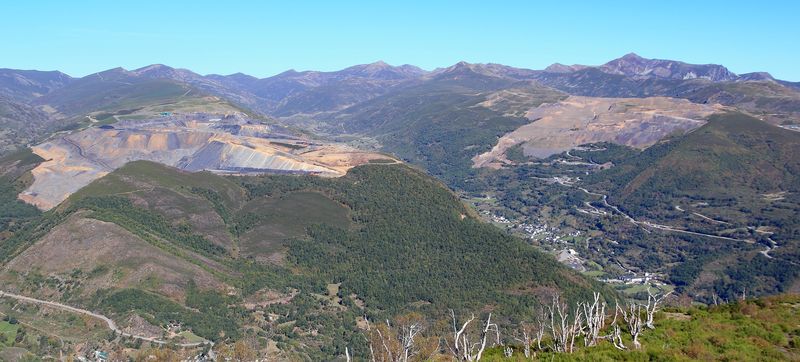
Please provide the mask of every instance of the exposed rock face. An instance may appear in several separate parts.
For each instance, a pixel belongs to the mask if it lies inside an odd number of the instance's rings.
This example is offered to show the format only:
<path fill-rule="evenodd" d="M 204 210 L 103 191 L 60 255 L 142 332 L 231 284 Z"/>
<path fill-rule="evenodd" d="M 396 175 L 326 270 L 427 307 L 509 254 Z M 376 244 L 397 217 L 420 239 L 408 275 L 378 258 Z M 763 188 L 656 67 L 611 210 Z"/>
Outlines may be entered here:
<path fill-rule="evenodd" d="M 728 81 L 735 80 L 739 77 L 723 66 L 712 64 L 698 65 L 669 60 L 652 59 L 648 59 L 641 57 L 634 53 L 630 53 L 620 58 L 613 60 L 599 67 L 603 71 L 607 73 L 624 75 L 632 77 L 651 77 L 675 79 L 705 79 L 713 81 Z"/>
<path fill-rule="evenodd" d="M 708 116 L 721 109 L 721 106 L 695 104 L 686 100 L 662 97 L 640 98 L 605 98 L 570 96 L 566 100 L 533 108 L 525 116 L 533 121 L 500 138 L 495 146 L 489 151 L 473 157 L 474 167 L 500 168 L 504 164 L 509 163 L 504 154 L 511 147 L 522 144 L 525 155 L 543 158 L 555 154 L 569 150 L 583 144 L 601 142 L 611 142 L 638 148 L 646 148 L 672 133 L 689 131 L 705 124 Z"/>
<path fill-rule="evenodd" d="M 33 151 L 47 161 L 33 169 L 34 183 L 20 195 L 21 199 L 42 209 L 50 209 L 84 186 L 131 161 L 148 160 L 191 171 L 206 170 L 219 173 L 234 174 L 265 173 L 301 173 L 325 176 L 341 176 L 350 168 L 373 159 L 387 158 L 379 154 L 365 153 L 340 145 L 320 144 L 273 132 L 270 126 L 256 123 L 236 117 L 198 121 L 189 116 L 177 116 L 145 122 L 123 122 L 111 127 L 96 127 L 58 138 L 34 147 Z"/>
<path fill-rule="evenodd" d="M 694 79 L 703 79 L 715 82 L 743 80 L 751 80 L 745 77 L 741 77 L 721 65 L 711 64 L 691 64 L 673 60 L 651 59 L 644 58 L 634 53 L 629 53 L 620 58 L 612 60 L 600 66 L 570 65 L 555 63 L 545 68 L 544 73 L 571 73 L 587 69 L 595 69 L 607 74 L 621 75 L 635 79 L 689 80 Z"/>

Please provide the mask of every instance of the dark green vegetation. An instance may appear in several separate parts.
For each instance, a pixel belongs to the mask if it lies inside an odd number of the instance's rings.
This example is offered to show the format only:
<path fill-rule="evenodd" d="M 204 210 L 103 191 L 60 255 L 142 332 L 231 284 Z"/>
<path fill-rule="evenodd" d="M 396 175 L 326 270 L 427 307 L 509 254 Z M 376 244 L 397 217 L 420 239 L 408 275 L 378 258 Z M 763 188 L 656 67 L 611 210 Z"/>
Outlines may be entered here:
<path fill-rule="evenodd" d="M 17 195 L 28 186 L 32 179 L 30 171 L 43 160 L 28 149 L 11 154 L 0 159 L 0 261 L 8 261 L 17 251 L 17 246 L 29 243 L 28 238 L 33 235 L 41 235 L 35 231 L 40 220 L 41 212 L 36 208 L 17 199 Z"/>
<path fill-rule="evenodd" d="M 619 163 L 610 170 L 594 174 L 585 180 L 593 188 L 609 195 L 609 201 L 635 217 L 654 221 L 689 230 L 747 240 L 742 242 L 692 237 L 671 260 L 687 263 L 676 268 L 671 279 L 679 286 L 711 289 L 718 294 L 729 296 L 746 289 L 756 293 L 771 293 L 790 290 L 800 276 L 798 242 L 800 227 L 797 217 L 800 212 L 800 161 L 796 156 L 800 150 L 800 133 L 785 130 L 740 114 L 727 114 L 712 117 L 707 125 L 684 137 L 663 142 Z M 704 270 L 719 273 L 720 278 L 711 283 L 697 279 Z M 767 257 L 755 252 L 774 247 Z"/>
<path fill-rule="evenodd" d="M 566 96 L 552 89 L 511 79 L 477 73 L 465 66 L 455 66 L 451 73 L 445 73 L 421 84 L 410 87 L 405 87 L 348 108 L 325 119 L 330 132 L 345 132 L 365 135 L 376 138 L 385 150 L 391 152 L 412 163 L 422 166 L 431 174 L 443 180 L 452 187 L 470 188 L 469 179 L 474 177 L 476 171 L 471 168 L 473 156 L 489 150 L 499 137 L 529 122 L 525 117 L 511 114 L 518 108 L 531 108 L 547 102 L 554 102 Z M 503 103 L 491 108 L 481 105 L 495 92 L 505 88 L 510 88 L 524 95 L 520 105 Z"/>
<path fill-rule="evenodd" d="M 7 156 L 0 159 L 0 179 L 0 232 L 4 232 L 13 227 L 12 223 L 37 216 L 39 213 L 36 208 L 17 199 L 17 195 L 28 186 L 32 180 L 32 176 L 29 171 L 44 160 L 39 157 L 28 150 L 24 150 Z"/>
<path fill-rule="evenodd" d="M 120 315 L 133 312 L 144 316 L 151 324 L 158 325 L 168 322 L 178 322 L 190 327 L 196 335 L 212 340 L 218 340 L 224 338 L 236 339 L 240 337 L 241 330 L 237 322 L 238 314 L 242 313 L 241 308 L 232 308 L 228 306 L 236 300 L 212 291 L 200 291 L 192 284 L 187 288 L 186 307 L 162 296 L 135 289 L 127 289 L 111 292 L 107 295 L 103 294 L 95 295 L 99 302 L 98 308 Z"/>
<path fill-rule="evenodd" d="M 800 134 L 777 127 L 739 113 L 713 115 L 708 124 L 686 135 L 669 138 L 643 151 L 607 144 L 595 144 L 589 150 L 573 150 L 570 157 L 563 154 L 497 171 L 484 176 L 502 206 L 496 213 L 535 224 L 545 223 L 561 235 L 569 235 L 581 230 L 583 236 L 567 239 L 573 247 L 596 266 L 590 268 L 613 278 L 629 271 L 664 273 L 662 278 L 698 300 L 709 302 L 717 295 L 730 299 L 742 293 L 769 294 L 796 290 L 799 278 L 798 231 L 800 164 L 795 156 L 800 150 Z M 700 234 L 692 234 L 658 229 L 641 224 L 637 225 L 603 203 L 601 196 L 584 193 L 577 187 L 584 187 L 595 193 L 608 195 L 608 202 L 639 221 L 646 221 Z M 602 172 L 591 165 L 571 165 L 558 160 L 574 161 L 576 157 L 588 163 L 600 164 L 611 162 L 614 166 Z M 578 185 L 567 186 L 551 181 L 554 176 L 571 177 Z M 549 248 L 564 247 L 539 237 L 535 242 Z M 603 215 L 590 213 L 593 208 L 607 213 Z"/>
<path fill-rule="evenodd" d="M 281 118 L 289 126 L 312 126 L 333 138 L 379 147 L 425 169 L 471 200 L 490 206 L 483 210 L 512 220 L 547 229 L 534 236 L 521 225 L 509 229 L 550 250 L 576 249 L 592 277 L 618 277 L 634 272 L 651 272 L 697 301 L 798 290 L 798 223 L 798 135 L 737 113 L 715 116 L 708 125 L 685 136 L 672 137 L 642 152 L 606 143 L 537 161 L 523 155 L 519 146 L 506 155 L 515 165 L 498 171 L 472 169 L 471 158 L 493 147 L 498 137 L 530 121 L 524 118 L 528 109 L 572 95 L 643 97 L 659 95 L 732 106 L 775 124 L 796 124 L 800 101 L 796 85 L 755 74 L 738 77 L 720 67 L 679 64 L 678 71 L 719 71 L 719 81 L 611 73 L 601 67 L 555 72 L 461 63 L 434 73 L 377 63 L 333 72 L 288 72 L 265 80 L 241 75 L 204 77 L 187 71 L 157 65 L 133 71 L 115 69 L 75 80 L 62 75 L 12 71 L 27 82 L 0 85 L 0 138 L 3 154 L 52 133 L 179 110 L 225 114 L 251 107 Z M 30 181 L 30 169 L 40 160 L 28 152 L 0 160 L 0 262 L 3 266 L 64 224 L 70 233 L 95 232 L 75 228 L 76 220 L 96 219 L 118 225 L 140 243 L 120 244 L 120 256 L 154 258 L 129 246 L 153 246 L 163 259 L 150 265 L 124 261 L 42 275 L 40 265 L 0 276 L 7 287 L 94 308 L 125 322 L 132 312 L 159 326 L 177 320 L 202 337 L 219 341 L 242 339 L 276 342 L 284 358 L 321 360 L 340 355 L 346 345 L 361 356 L 368 354 L 357 326 L 364 315 L 377 319 L 413 311 L 439 321 L 448 307 L 463 311 L 494 310 L 501 319 L 528 318 L 533 305 L 559 291 L 569 298 L 585 298 L 591 289 L 614 293 L 564 268 L 523 242 L 482 223 L 443 186 L 406 166 L 374 165 L 359 167 L 341 179 L 280 176 L 229 179 L 206 173 L 188 174 L 147 162 L 132 163 L 81 190 L 57 208 L 43 214 L 15 198 Z M 699 325 L 664 318 L 668 333 L 645 336 L 646 351 L 625 354 L 605 347 L 578 357 L 588 359 L 755 358 L 733 345 L 752 343 L 769 358 L 794 357 L 794 331 L 784 324 L 784 337 L 764 332 L 765 323 L 740 322 L 738 311 L 690 310 Z M 634 223 L 605 203 L 600 194 L 638 220 L 702 234 L 687 234 Z M 619 285 L 629 296 L 642 297 L 643 287 Z M 737 322 L 747 329 L 733 336 L 724 333 Z M 66 255 L 61 259 L 90 261 L 93 255 Z M 690 333 L 708 336 L 709 343 L 683 337 Z M 779 357 L 770 346 L 779 346 L 789 353 Z M 705 324 L 723 330 L 717 338 Z M 603 163 L 614 164 L 610 170 L 598 171 Z M 666 344 L 673 336 L 680 351 Z"/>
<path fill-rule="evenodd" d="M 788 203 L 777 202 L 775 206 L 768 194 L 784 192 L 790 196 L 800 190 L 800 161 L 796 156 L 800 149 L 800 133 L 785 130 L 741 114 L 713 115 L 707 125 L 682 138 L 665 141 L 633 157 L 617 163 L 616 167 L 604 172 L 595 174 L 586 181 L 600 187 L 604 182 L 612 186 L 603 188 L 610 193 L 610 200 L 622 204 L 623 209 L 637 216 L 659 219 L 679 218 L 679 212 L 674 206 L 705 202 L 720 220 L 728 222 L 749 220 L 749 225 L 780 227 L 784 224 L 790 224 L 798 209 L 786 209 Z M 800 236 L 800 230 L 789 228 L 775 234 L 774 239 L 790 240 Z M 720 206 L 730 209 L 729 214 L 720 214 Z"/>
<path fill-rule="evenodd" d="M 71 83 L 68 87 L 57 90 L 40 98 L 38 102 L 50 105 L 58 109 L 65 114 L 74 115 L 87 114 L 94 111 L 105 110 L 126 109 L 135 106 L 177 97 L 187 92 L 189 89 L 177 83 L 166 80 L 135 80 L 120 73 L 110 71 L 101 73 L 102 76 L 82 79 Z"/>
<path fill-rule="evenodd" d="M 85 294 L 78 289 L 61 296 L 68 303 L 94 306 L 121 321 L 132 311 L 156 326 L 178 321 L 204 339 L 229 340 L 251 335 L 273 335 L 285 352 L 321 357 L 340 354 L 345 345 L 363 351 L 363 341 L 359 341 L 356 317 L 366 314 L 379 318 L 415 310 L 439 318 L 449 307 L 469 312 L 491 305 L 509 315 L 523 313 L 558 290 L 569 299 L 586 297 L 590 290 L 603 290 L 610 299 L 613 293 L 573 272 L 519 240 L 477 220 L 455 195 L 434 179 L 403 165 L 367 165 L 355 168 L 342 178 L 330 179 L 307 176 L 276 176 L 225 178 L 208 173 L 187 173 L 149 162 L 134 162 L 100 179 L 70 197 L 65 203 L 30 223 L 38 225 L 26 240 L 35 240 L 62 221 L 76 217 L 94 218 L 116 224 L 172 257 L 188 261 L 232 289 L 202 289 L 192 280 L 174 285 L 183 297 L 160 294 L 158 276 L 147 277 L 140 286 L 122 286 Z M 21 272 L 24 285 L 38 285 L 37 294 L 49 290 L 47 277 Z M 71 275 L 86 275 L 90 278 L 114 278 L 115 264 Z M 273 313 L 284 316 L 270 323 L 256 318 L 257 313 Z M 321 335 L 308 341 L 303 334 L 316 329 Z M 31 244 L 26 242 L 15 247 L 15 256 Z"/>
<path fill-rule="evenodd" d="M 311 187 L 318 188 L 349 207 L 358 226 L 355 230 L 319 225 L 310 229 L 310 238 L 297 239 L 290 244 L 289 256 L 296 263 L 329 278 L 330 282 L 343 283 L 340 291 L 343 295 L 356 294 L 370 306 L 397 312 L 413 303 L 432 304 L 435 309 L 473 307 L 486 303 L 531 305 L 535 300 L 510 296 L 513 289 L 530 287 L 531 275 L 536 283 L 558 288 L 572 298 L 585 292 L 572 286 L 576 283 L 586 288 L 594 285 L 576 277 L 552 260 L 516 239 L 504 235 L 492 227 L 468 216 L 468 211 L 457 198 L 435 181 L 422 174 L 400 166 L 354 168 L 346 177 L 335 180 L 308 178 L 298 184 L 296 179 L 284 178 L 287 183 L 276 185 L 271 178 L 267 184 L 246 178 L 244 184 L 253 196 L 268 195 Z"/>

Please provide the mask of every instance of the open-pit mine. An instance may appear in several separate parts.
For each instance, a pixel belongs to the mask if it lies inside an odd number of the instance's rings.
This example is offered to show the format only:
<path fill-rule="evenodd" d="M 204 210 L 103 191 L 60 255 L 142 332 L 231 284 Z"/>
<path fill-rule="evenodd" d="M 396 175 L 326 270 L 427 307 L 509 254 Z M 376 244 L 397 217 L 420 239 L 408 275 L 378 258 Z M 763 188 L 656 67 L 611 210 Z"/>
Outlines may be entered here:
<path fill-rule="evenodd" d="M 144 121 L 125 121 L 110 125 L 95 126 L 71 134 L 59 136 L 34 147 L 33 152 L 46 160 L 32 170 L 34 181 L 30 187 L 20 194 L 19 198 L 44 210 L 50 209 L 84 186 L 131 161 L 148 160 L 189 171 L 210 171 L 215 173 L 239 175 L 273 173 L 307 174 L 331 177 L 343 176 L 350 168 L 378 159 L 392 160 L 381 154 L 361 151 L 345 145 L 319 142 L 300 137 L 282 127 L 265 124 L 238 114 L 223 116 L 204 114 L 168 115 Z"/>
<path fill-rule="evenodd" d="M 521 144 L 524 155 L 533 157 L 543 158 L 572 149 L 583 144 L 607 142 L 643 149 L 672 134 L 681 134 L 695 129 L 705 124 L 708 116 L 723 110 L 723 106 L 691 103 L 689 100 L 665 97 L 633 98 L 607 98 L 576 96 L 572 96 L 555 103 L 543 104 L 527 111 L 526 116 L 531 122 L 501 137 L 492 149 L 473 158 L 474 167 L 499 168 L 511 162 L 506 158 L 507 149 Z"/>

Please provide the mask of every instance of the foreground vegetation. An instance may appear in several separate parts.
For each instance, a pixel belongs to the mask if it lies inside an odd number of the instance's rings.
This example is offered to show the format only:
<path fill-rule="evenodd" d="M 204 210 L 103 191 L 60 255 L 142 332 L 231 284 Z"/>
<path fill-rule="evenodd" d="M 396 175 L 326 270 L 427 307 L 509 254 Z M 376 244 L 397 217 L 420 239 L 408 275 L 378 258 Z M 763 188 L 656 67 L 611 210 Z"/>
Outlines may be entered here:
<path fill-rule="evenodd" d="M 626 322 L 632 316 L 629 312 L 624 320 L 622 311 L 600 314 L 605 317 L 598 334 L 591 332 L 594 326 L 586 321 L 586 311 L 597 305 L 589 303 L 576 310 L 584 320 L 574 323 L 574 313 L 566 320 L 567 331 L 574 325 L 582 325 L 576 337 L 561 334 L 561 320 L 558 314 L 551 320 L 556 326 L 554 334 L 547 309 L 543 319 L 521 324 L 516 330 L 499 327 L 486 316 L 462 327 L 463 319 L 452 325 L 449 330 L 436 330 L 436 326 L 411 315 L 387 324 L 379 324 L 366 333 L 370 338 L 373 354 L 363 357 L 367 360 L 404 360 L 388 357 L 411 355 L 410 361 L 441 360 L 502 361 L 552 360 L 561 361 L 636 361 L 659 360 L 717 360 L 738 361 L 761 360 L 797 360 L 800 356 L 800 295 L 781 295 L 749 300 L 738 300 L 729 304 L 684 308 L 669 307 L 654 314 L 652 324 L 646 323 L 647 313 L 641 310 L 639 315 L 644 319 L 639 325 Z M 452 342 L 466 335 L 470 342 L 466 351 Z M 631 336 L 633 329 L 638 330 L 638 348 Z M 544 327 L 544 333 L 537 333 L 539 327 Z M 568 307 L 566 313 L 573 313 Z"/>

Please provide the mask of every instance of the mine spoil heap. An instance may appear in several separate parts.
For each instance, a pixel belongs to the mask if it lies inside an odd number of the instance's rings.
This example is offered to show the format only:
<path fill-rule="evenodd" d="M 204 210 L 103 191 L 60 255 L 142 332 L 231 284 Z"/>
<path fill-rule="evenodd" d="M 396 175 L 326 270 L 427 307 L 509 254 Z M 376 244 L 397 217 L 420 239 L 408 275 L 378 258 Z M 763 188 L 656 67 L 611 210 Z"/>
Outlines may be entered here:
<path fill-rule="evenodd" d="M 18 197 L 44 210 L 50 209 L 84 186 L 131 161 L 148 160 L 190 171 L 206 170 L 217 173 L 241 175 L 271 173 L 309 174 L 332 177 L 342 176 L 350 167 L 386 156 L 361 152 L 343 145 L 314 142 L 294 135 L 282 126 L 264 124 L 239 114 L 220 116 L 199 113 L 164 116 L 142 121 L 125 121 L 114 124 L 95 127 L 52 139 L 33 148 L 33 152 L 47 160 L 32 170 L 34 183 Z"/>

